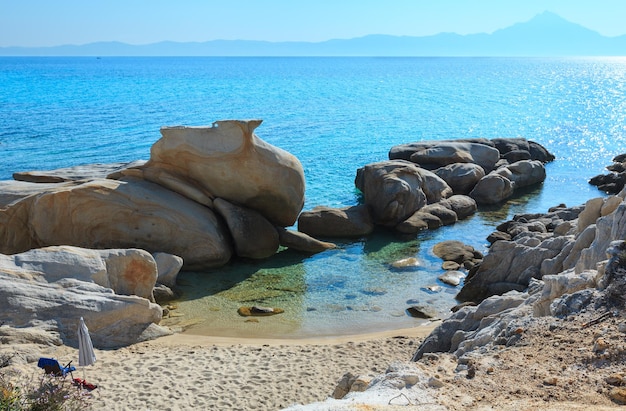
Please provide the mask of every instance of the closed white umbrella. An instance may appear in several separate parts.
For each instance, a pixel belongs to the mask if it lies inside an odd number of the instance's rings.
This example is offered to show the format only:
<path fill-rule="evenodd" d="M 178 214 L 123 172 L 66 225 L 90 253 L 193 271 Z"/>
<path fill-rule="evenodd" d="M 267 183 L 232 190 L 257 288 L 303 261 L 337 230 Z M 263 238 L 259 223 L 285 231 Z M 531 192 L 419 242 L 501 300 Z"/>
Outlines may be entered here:
<path fill-rule="evenodd" d="M 79 366 L 83 367 L 83 380 L 85 380 L 85 367 L 94 364 L 96 360 L 96 358 L 88 328 L 85 323 L 83 317 L 80 317 L 78 328 L 78 338 L 79 360 Z"/>

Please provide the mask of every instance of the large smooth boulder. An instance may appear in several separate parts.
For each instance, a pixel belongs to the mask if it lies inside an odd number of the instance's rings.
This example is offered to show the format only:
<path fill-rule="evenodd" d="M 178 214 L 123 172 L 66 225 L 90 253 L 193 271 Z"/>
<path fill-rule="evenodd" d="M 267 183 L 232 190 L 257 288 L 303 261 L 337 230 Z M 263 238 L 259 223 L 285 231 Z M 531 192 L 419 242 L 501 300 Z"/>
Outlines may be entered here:
<path fill-rule="evenodd" d="M 427 212 L 417 211 L 410 217 L 394 227 L 395 231 L 405 234 L 414 234 L 420 231 L 427 229 L 433 230 L 442 227 L 443 223 L 440 218 Z"/>
<path fill-rule="evenodd" d="M 180 256 L 184 261 L 185 269 L 199 269 L 220 266 L 229 261 L 232 253 L 228 230 L 210 209 L 153 183 L 136 179 L 115 180 L 101 179 L 78 184 L 72 183 L 62 184 L 54 189 L 27 197 L 0 211 L 0 253 L 11 254 L 52 245 L 72 245 L 87 248 L 138 248 L 152 252 L 164 252 Z"/>
<path fill-rule="evenodd" d="M 442 225 L 450 225 L 455 223 L 458 221 L 458 217 L 456 213 L 446 204 L 442 202 L 432 204 L 428 204 L 420 209 L 419 212 L 427 213 L 437 217 L 441 220 Z"/>
<path fill-rule="evenodd" d="M 64 278 L 72 278 L 82 281 L 95 283 L 104 287 L 112 289 L 116 294 L 125 295 L 135 295 L 153 301 L 152 292 L 159 274 L 155 258 L 145 250 L 135 249 L 114 249 L 96 250 L 70 246 L 53 246 L 26 251 L 18 254 L 10 255 L 0 254 L 0 272 L 16 273 L 25 278 L 39 281 L 54 282 Z"/>
<path fill-rule="evenodd" d="M 253 131 L 261 124 L 262 120 L 239 121 L 235 120 L 216 121 L 211 127 L 161 127 L 162 138 L 152 145 L 150 159 L 141 169 L 145 178 L 184 195 L 191 193 L 203 203 L 218 197 L 260 212 L 266 218 L 276 225 L 285 227 L 294 224 L 304 204 L 305 179 L 302 165 L 295 156 L 262 140 Z"/>
<path fill-rule="evenodd" d="M 483 258 L 482 254 L 480 253 L 471 246 L 456 240 L 448 240 L 437 243 L 433 247 L 433 254 L 445 261 L 453 261 L 460 264 L 477 259 Z"/>
<path fill-rule="evenodd" d="M 472 198 L 468 196 L 458 194 L 460 195 L 454 195 L 440 201 L 440 205 L 441 204 L 449 208 L 456 213 L 459 220 L 463 219 L 469 216 L 474 214 L 477 210 L 477 205 L 476 201 Z"/>
<path fill-rule="evenodd" d="M 481 179 L 472 190 L 469 194 L 478 204 L 497 204 L 511 197 L 515 189 L 514 184 L 511 180 L 496 173 L 490 173 Z"/>
<path fill-rule="evenodd" d="M 479 180 L 485 176 L 485 171 L 481 166 L 471 163 L 453 163 L 439 168 L 435 170 L 435 174 L 444 180 L 451 188 L 455 194 L 467 194 L 472 190 Z"/>
<path fill-rule="evenodd" d="M 501 168 L 500 168 L 492 173 L 500 174 L 514 183 L 514 188 L 516 189 L 539 183 L 544 181 L 546 177 L 546 173 L 544 165 L 540 161 L 532 160 L 522 160 Z"/>
<path fill-rule="evenodd" d="M 96 347 L 105 348 L 129 345 L 149 338 L 172 333 L 157 325 L 162 317 L 162 309 L 147 298 L 134 295 L 120 295 L 113 291 L 143 294 L 150 298 L 157 276 L 157 266 L 152 256 L 143 250 L 91 250 L 65 246 L 33 250 L 15 255 L 0 255 L 0 304 L 3 308 L 0 312 L 0 322 L 7 328 L 40 330 L 44 333 L 58 335 L 64 344 L 75 345 L 78 320 L 82 315 L 88 324 L 93 343 Z"/>
<path fill-rule="evenodd" d="M 528 141 L 524 138 L 495 138 L 490 140 L 499 152 L 503 156 L 510 152 L 525 151 L 530 157 L 530 146 Z"/>
<path fill-rule="evenodd" d="M 422 183 L 421 188 L 426 196 L 428 205 L 439 202 L 453 195 L 453 191 L 446 181 L 437 175 L 437 174 L 425 169 L 419 168 L 416 170 L 422 178 Z"/>
<path fill-rule="evenodd" d="M 159 252 L 152 254 L 157 266 L 158 276 L 156 282 L 170 288 L 174 287 L 176 284 L 178 275 L 183 265 L 183 261 L 181 257 L 166 253 Z"/>
<path fill-rule="evenodd" d="M 452 142 L 461 143 L 459 142 L 481 144 L 493 147 L 495 146 L 490 140 L 483 138 L 476 138 L 474 139 L 465 139 L 443 140 L 431 140 L 402 144 L 394 146 L 389 150 L 388 157 L 391 160 L 400 159 L 409 161 L 412 154 L 432 147 L 439 144 Z"/>
<path fill-rule="evenodd" d="M 335 208 L 323 206 L 318 206 L 309 211 L 302 212 L 298 219 L 298 230 L 313 237 L 340 237 L 345 238 L 358 237 L 370 234 L 373 231 L 374 227 L 369 211 L 365 205 L 354 206 L 339 208 Z"/>
<path fill-rule="evenodd" d="M 95 284 L 67 278 L 48 284 L 17 277 L 0 271 L 0 303 L 4 309 L 0 311 L 0 321 L 8 327 L 24 328 L 26 327 L 43 328 L 49 333 L 58 333 L 62 341 L 68 345 L 76 345 L 78 318 L 83 317 L 88 325 L 93 344 L 98 348 L 112 348 L 130 345 L 150 338 L 147 333 L 154 337 L 172 334 L 158 325 L 162 317 L 162 310 L 160 306 L 140 297 L 114 294 L 111 289 Z"/>
<path fill-rule="evenodd" d="M 225 219 L 234 242 L 235 251 L 238 256 L 247 258 L 262 259 L 269 257 L 275 254 L 279 246 L 279 236 L 274 226 L 257 211 L 238 206 L 220 198 L 214 199 L 214 206 L 217 212 Z"/>
<path fill-rule="evenodd" d="M 427 203 L 427 198 L 422 188 L 424 180 L 418 166 L 409 162 L 401 160 L 394 160 L 369 164 L 358 170 L 355 183 L 364 195 L 364 202 L 367 206 L 375 223 L 384 226 L 393 227 L 408 218 Z"/>
<path fill-rule="evenodd" d="M 486 172 L 492 170 L 500 158 L 500 154 L 497 149 L 484 144 L 471 143 L 465 142 L 442 142 L 429 148 L 415 152 L 410 157 L 410 161 L 419 164 L 444 166 L 456 163 L 472 163 L 480 165 Z"/>

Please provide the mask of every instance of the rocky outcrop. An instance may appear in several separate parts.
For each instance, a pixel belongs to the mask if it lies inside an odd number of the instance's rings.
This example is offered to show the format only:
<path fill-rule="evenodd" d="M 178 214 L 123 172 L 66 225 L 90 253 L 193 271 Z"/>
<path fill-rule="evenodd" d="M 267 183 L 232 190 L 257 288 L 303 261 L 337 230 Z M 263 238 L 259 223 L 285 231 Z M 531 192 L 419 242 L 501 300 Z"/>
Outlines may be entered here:
<path fill-rule="evenodd" d="M 611 194 L 616 194 L 623 190 L 626 183 L 626 154 L 621 154 L 616 156 L 612 160 L 614 163 L 606 167 L 609 172 L 608 174 L 601 174 L 593 177 L 589 180 L 589 184 L 599 187 L 598 189 Z"/>
<path fill-rule="evenodd" d="M 363 193 L 364 201 L 375 223 L 383 226 L 392 227 L 405 220 L 418 210 L 427 204 L 426 195 L 422 189 L 423 179 L 417 166 L 409 162 L 398 160 L 368 164 L 357 172 L 356 186 Z"/>
<path fill-rule="evenodd" d="M 254 130 L 261 124 L 262 120 L 236 121 L 215 121 L 212 127 L 165 127 L 161 129 L 162 138 L 152 146 L 150 160 L 140 168 L 142 177 L 208 206 L 214 197 L 220 197 L 234 203 L 257 211 L 274 224 L 280 226 L 291 226 L 296 220 L 304 203 L 305 182 L 303 169 L 298 159 L 291 154 L 260 139 L 254 134 Z"/>
<path fill-rule="evenodd" d="M 364 221 L 363 212 L 368 212 L 373 224 L 392 229 L 402 234 L 413 234 L 426 229 L 434 229 L 454 223 L 475 213 L 479 204 L 494 204 L 504 201 L 513 195 L 515 189 L 542 182 L 545 178 L 544 162 L 551 161 L 555 158 L 542 145 L 521 138 L 517 139 L 467 139 L 419 142 L 392 147 L 389 153 L 389 160 L 369 164 L 357 170 L 355 185 L 363 194 L 363 205 L 367 208 L 351 214 L 360 221 Z M 374 227 L 370 223 L 368 229 L 351 229 L 352 233 L 345 235 L 346 229 L 336 229 L 333 222 L 339 216 L 340 227 L 352 226 L 348 222 L 352 217 L 344 212 L 348 209 L 332 209 L 325 206 L 323 210 L 318 208 L 311 212 L 305 211 L 300 215 L 298 225 L 300 230 L 309 234 L 330 237 L 356 236 L 366 234 Z M 322 224 L 321 215 L 330 216 Z M 364 228 L 363 224 L 355 222 L 354 225 Z"/>
<path fill-rule="evenodd" d="M 138 248 L 153 252 L 164 252 L 182 257 L 186 268 L 208 268 L 222 265 L 229 261 L 232 253 L 228 230 L 210 209 L 153 183 L 131 178 L 122 180 L 94 180 L 78 184 L 72 183 L 62 184 L 51 190 L 27 197 L 0 210 L 0 253 L 11 254 L 52 245 L 72 245 L 87 248 Z"/>
<path fill-rule="evenodd" d="M 455 142 L 443 141 L 426 148 L 415 152 L 410 156 L 409 161 L 422 165 L 426 168 L 440 167 L 458 163 L 472 163 L 481 166 L 484 170 L 488 171 L 493 169 L 500 158 L 500 154 L 497 149 L 484 144 L 461 142 Z"/>
<path fill-rule="evenodd" d="M 16 172 L 14 178 L 22 181 L 0 182 L 0 218 L 0 252 L 13 253 L 44 246 L 68 244 L 89 248 L 141 248 L 153 252 L 161 251 L 182 256 L 185 269 L 201 269 L 223 265 L 230 260 L 233 234 L 236 255 L 248 258 L 267 258 L 278 250 L 278 236 L 274 226 L 285 227 L 295 223 L 304 202 L 304 176 L 301 164 L 294 156 L 259 139 L 253 132 L 262 120 L 236 121 L 216 121 L 211 127 L 165 127 L 161 129 L 162 138 L 152 146 L 150 160 L 128 163 L 94 164 L 47 171 Z M 216 198 L 230 232 L 214 214 Z"/>
<path fill-rule="evenodd" d="M 144 250 L 92 250 L 66 246 L 45 248 L 14 255 L 0 255 L 0 303 L 4 309 L 0 311 L 0 322 L 8 335 L 10 330 L 33 328 L 52 335 L 57 334 L 61 344 L 76 345 L 77 319 L 82 316 L 89 325 L 91 336 L 95 346 L 101 348 L 125 346 L 145 339 L 172 333 L 158 325 L 162 316 L 162 308 L 151 302 L 153 289 L 158 277 L 156 260 Z"/>
<path fill-rule="evenodd" d="M 451 352 L 459 359 L 467 359 L 478 349 L 485 350 L 485 346 L 514 346 L 521 338 L 525 327 L 536 318 L 550 316 L 560 318 L 564 318 L 573 313 L 589 309 L 603 313 L 605 319 L 612 308 L 623 308 L 624 304 L 626 261 L 623 256 L 626 244 L 623 240 L 616 240 L 609 244 L 602 261 L 598 261 L 596 268 L 579 272 L 574 269 L 568 269 L 553 275 L 546 275 L 540 280 L 532 278 L 524 292 L 511 291 L 501 295 L 495 295 L 483 300 L 478 306 L 466 306 L 454 313 L 432 332 L 422 343 L 412 359 L 417 360 L 431 352 Z"/>
<path fill-rule="evenodd" d="M 555 207 L 545 214 L 535 214 L 517 215 L 511 220 L 499 225 L 498 229 L 505 235 L 497 236 L 492 234 L 490 238 L 494 240 L 488 253 L 475 272 L 471 272 L 457 298 L 462 301 L 471 301 L 478 302 L 490 296 L 513 290 L 521 291 L 527 288 L 532 278 L 541 279 L 547 275 L 554 275 L 566 270 L 575 268 L 577 273 L 590 269 L 595 269 L 598 262 L 603 260 L 606 249 L 611 241 L 626 236 L 626 225 L 622 220 L 626 220 L 626 207 L 621 196 L 589 200 L 585 206 L 568 208 L 564 206 Z M 592 218 L 596 218 L 595 224 L 591 224 Z"/>
<path fill-rule="evenodd" d="M 463 150 L 459 148 L 460 152 L 456 153 L 450 148 L 450 144 L 455 144 L 472 145 L 466 147 L 472 147 L 478 144 L 483 145 L 489 148 L 495 148 L 495 145 L 488 139 L 479 138 L 477 139 L 464 139 L 442 140 L 432 140 L 409 143 L 398 145 L 391 148 L 388 154 L 389 159 L 401 159 L 410 161 L 412 155 L 423 152 L 443 144 L 444 150 L 451 154 L 450 158 L 454 157 L 459 158 L 463 156 L 460 154 Z M 424 164 L 429 164 L 434 163 L 438 165 L 434 168 L 438 168 L 442 165 L 442 161 L 435 162 L 427 161 Z M 448 164 L 452 164 L 456 161 L 444 161 Z M 464 155 L 467 158 L 470 154 L 468 153 Z M 469 161 L 462 161 L 466 163 Z"/>
<path fill-rule="evenodd" d="M 480 204 L 497 204 L 511 197 L 516 189 L 539 183 L 544 181 L 546 177 L 545 168 L 541 162 L 532 160 L 521 160 L 509 165 L 503 166 L 481 178 L 469 194 L 472 197 Z"/>
<path fill-rule="evenodd" d="M 483 139 L 431 141 L 407 144 L 393 147 L 389 153 L 389 158 L 409 160 L 424 168 L 432 170 L 452 188 L 455 194 L 468 194 L 480 204 L 495 204 L 506 200 L 519 188 L 539 183 L 546 179 L 544 164 L 556 158 L 542 146 L 534 142 L 522 138 L 500 139 L 491 140 Z"/>
<path fill-rule="evenodd" d="M 15 173 L 15 181 L 0 182 L 0 253 L 16 255 L 0 261 L 1 276 L 17 276 L 15 281 L 0 281 L 0 300 L 7 309 L 3 331 L 45 325 L 45 329 L 59 333 L 61 342 L 71 341 L 75 319 L 83 315 L 96 335 L 93 340 L 102 347 L 125 345 L 169 332 L 157 325 L 162 315 L 160 307 L 152 303 L 157 292 L 160 301 L 172 297 L 179 269 L 204 269 L 227 264 L 234 252 L 244 258 L 266 258 L 275 254 L 281 241 L 285 246 L 308 252 L 316 252 L 335 247 L 301 233 L 287 232 L 283 227 L 294 223 L 304 203 L 304 175 L 299 161 L 289 153 L 265 143 L 253 133 L 261 120 L 246 121 L 219 121 L 208 127 L 166 127 L 161 130 L 162 138 L 152 147 L 150 160 L 130 163 L 94 164 L 47 171 Z"/>

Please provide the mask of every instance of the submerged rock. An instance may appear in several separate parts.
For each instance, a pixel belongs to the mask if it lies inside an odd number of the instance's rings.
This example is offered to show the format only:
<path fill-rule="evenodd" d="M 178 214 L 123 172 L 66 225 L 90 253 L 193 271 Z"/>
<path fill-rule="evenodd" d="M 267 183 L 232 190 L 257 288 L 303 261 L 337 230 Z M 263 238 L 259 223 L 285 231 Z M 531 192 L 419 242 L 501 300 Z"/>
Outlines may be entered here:
<path fill-rule="evenodd" d="M 269 316 L 284 313 L 284 310 L 280 308 L 267 307 L 257 306 L 252 306 L 250 307 L 240 307 L 238 310 L 239 315 L 244 316 Z"/>

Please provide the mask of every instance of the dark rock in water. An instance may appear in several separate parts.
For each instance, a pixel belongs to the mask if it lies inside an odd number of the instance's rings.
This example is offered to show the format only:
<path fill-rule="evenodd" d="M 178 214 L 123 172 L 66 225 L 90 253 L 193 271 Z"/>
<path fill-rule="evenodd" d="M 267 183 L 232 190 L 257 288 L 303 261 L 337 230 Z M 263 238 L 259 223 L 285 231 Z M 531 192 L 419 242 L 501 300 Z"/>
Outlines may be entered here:
<path fill-rule="evenodd" d="M 406 311 L 409 316 L 417 318 L 430 319 L 437 318 L 438 314 L 435 310 L 429 307 L 421 305 L 416 305 L 418 306 L 413 306 L 409 307 Z"/>
<path fill-rule="evenodd" d="M 531 155 L 531 159 L 534 160 L 540 161 L 543 163 L 551 162 L 555 160 L 555 156 L 551 153 L 542 145 L 533 141 L 529 141 L 529 151 Z"/>
<path fill-rule="evenodd" d="M 385 295 L 387 292 L 387 290 L 377 287 L 373 287 L 361 290 L 362 293 L 366 295 L 372 296 L 376 296 Z"/>
<path fill-rule="evenodd" d="M 595 186 L 600 190 L 610 194 L 617 194 L 623 189 L 626 184 L 626 164 L 624 164 L 624 159 L 626 159 L 626 154 L 622 154 L 613 158 L 613 164 L 606 167 L 610 174 L 601 174 L 591 178 L 588 183 Z"/>
<path fill-rule="evenodd" d="M 480 165 L 471 163 L 455 163 L 436 169 L 434 172 L 448 184 L 452 189 L 454 193 L 462 195 L 469 193 L 479 180 L 485 176 L 485 171 Z"/>
<path fill-rule="evenodd" d="M 441 219 L 432 214 L 420 211 L 416 211 L 412 216 L 395 226 L 395 230 L 401 233 L 408 234 L 413 234 L 426 229 L 430 229 L 431 230 L 439 228 L 443 226 Z"/>
<path fill-rule="evenodd" d="M 433 253 L 445 261 L 453 261 L 462 264 L 464 261 L 473 259 L 475 255 L 475 251 L 472 246 L 466 245 L 459 241 L 453 240 L 448 240 L 436 244 L 433 248 Z"/>
<path fill-rule="evenodd" d="M 214 209 L 222 216 L 228 227 L 238 256 L 247 258 L 260 259 L 267 258 L 275 254 L 279 246 L 279 235 L 273 224 L 257 211 L 249 208 L 237 205 L 221 198 L 215 198 L 213 201 Z M 249 234 L 254 232 L 254 237 Z"/>
<path fill-rule="evenodd" d="M 304 233 L 293 230 L 289 230 L 283 227 L 275 227 L 278 233 L 280 245 L 295 250 L 310 253 L 316 253 L 336 248 L 335 244 L 318 240 Z"/>
<path fill-rule="evenodd" d="M 363 205 L 340 208 L 334 208 L 322 206 L 318 206 L 309 211 L 305 211 L 301 213 L 298 219 L 298 230 L 313 237 L 357 237 L 370 234 L 374 230 L 374 225 L 367 207 Z"/>
<path fill-rule="evenodd" d="M 525 150 L 513 150 L 501 156 L 505 159 L 510 163 L 512 163 L 523 160 L 530 160 L 531 158 L 530 152 Z"/>
<path fill-rule="evenodd" d="M 285 311 L 280 308 L 265 307 L 259 306 L 253 306 L 251 307 L 240 307 L 238 310 L 239 315 L 244 316 L 268 316 L 282 313 Z"/>
<path fill-rule="evenodd" d="M 462 266 L 460 264 L 454 261 L 444 261 L 444 262 L 442 265 L 442 269 L 449 271 L 460 270 L 458 269 Z"/>
<path fill-rule="evenodd" d="M 441 286 L 437 285 L 427 285 L 429 286 L 422 287 L 421 290 L 426 292 L 432 294 L 436 293 L 441 292 L 442 288 Z M 412 304 L 415 302 L 408 302 L 412 300 L 407 301 L 408 304 Z"/>

